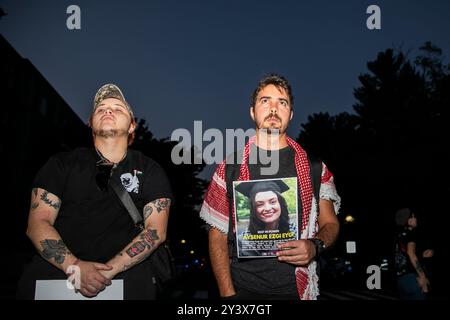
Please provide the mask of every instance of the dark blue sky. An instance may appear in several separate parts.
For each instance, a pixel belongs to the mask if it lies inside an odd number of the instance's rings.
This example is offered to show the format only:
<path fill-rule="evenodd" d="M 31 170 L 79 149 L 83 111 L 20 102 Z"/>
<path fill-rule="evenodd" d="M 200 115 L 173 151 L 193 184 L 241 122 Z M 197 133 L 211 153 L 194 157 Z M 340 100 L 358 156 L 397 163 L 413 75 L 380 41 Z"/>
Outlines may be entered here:
<path fill-rule="evenodd" d="M 367 61 L 375 59 L 377 53 L 390 47 L 400 47 L 414 55 L 420 45 L 429 40 L 443 49 L 447 55 L 450 51 L 450 1 L 408 1 L 404 0 L 388 1 L 270 1 L 266 0 L 216 1 L 197 0 L 187 1 L 32 1 L 8 0 L 0 2 L 0 6 L 9 14 L 0 20 L 0 31 L 20 54 L 31 61 L 84 121 L 88 118 L 96 89 L 104 83 L 111 82 L 118 84 L 131 104 L 137 117 L 146 119 L 150 128 L 157 137 L 168 137 L 175 128 L 193 129 L 193 120 L 203 120 L 204 128 L 248 128 L 253 126 L 248 115 L 249 97 L 260 77 L 269 72 L 281 73 L 291 81 L 296 99 L 294 119 L 289 132 L 296 137 L 301 125 L 311 113 L 326 111 L 335 114 L 342 111 L 351 111 L 354 101 L 352 89 L 358 85 L 358 75 L 366 70 Z M 382 12 L 382 31 L 371 31 L 366 28 L 366 8 L 372 4 L 380 5 Z M 81 7 L 81 30 L 71 31 L 66 28 L 66 7 L 75 3 Z"/>

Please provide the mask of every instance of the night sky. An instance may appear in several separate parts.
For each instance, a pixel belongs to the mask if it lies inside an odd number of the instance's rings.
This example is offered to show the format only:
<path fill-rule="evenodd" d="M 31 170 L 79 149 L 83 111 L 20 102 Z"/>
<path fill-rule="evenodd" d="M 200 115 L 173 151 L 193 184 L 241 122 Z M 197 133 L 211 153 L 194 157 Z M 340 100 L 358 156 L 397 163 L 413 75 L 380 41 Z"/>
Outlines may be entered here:
<path fill-rule="evenodd" d="M 366 71 L 366 62 L 375 59 L 378 52 L 391 47 L 400 48 L 413 56 L 425 41 L 431 41 L 444 50 L 444 54 L 450 54 L 450 1 L 435 0 L 431 1 L 286 1 L 251 0 L 243 1 L 166 1 L 26 1 L 0 1 L 0 7 L 8 14 L 0 20 L 0 32 L 22 56 L 29 59 L 83 120 L 87 121 L 92 105 L 92 99 L 98 87 L 107 82 L 117 83 L 123 90 L 137 117 L 146 119 L 150 129 L 158 138 L 169 137 L 174 129 L 183 128 L 193 131 L 193 120 L 203 120 L 203 128 L 247 128 L 254 127 L 248 114 L 251 93 L 259 79 L 267 73 L 275 72 L 285 75 L 291 82 L 296 100 L 294 107 L 295 115 L 289 131 L 296 138 L 302 124 L 311 113 L 352 111 L 354 89 L 358 84 L 358 75 Z M 380 5 L 382 29 L 370 31 L 366 28 L 367 7 L 372 4 Z M 70 30 L 66 27 L 67 7 L 76 3 L 81 9 L 81 30 Z"/>

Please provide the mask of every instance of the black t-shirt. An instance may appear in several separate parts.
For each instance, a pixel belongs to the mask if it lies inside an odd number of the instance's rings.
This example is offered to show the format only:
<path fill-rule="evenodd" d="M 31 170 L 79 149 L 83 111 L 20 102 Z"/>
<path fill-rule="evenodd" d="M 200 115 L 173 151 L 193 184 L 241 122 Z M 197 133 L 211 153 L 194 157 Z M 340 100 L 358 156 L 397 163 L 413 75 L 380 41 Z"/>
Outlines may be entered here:
<path fill-rule="evenodd" d="M 140 232 L 133 222 L 128 212 L 110 186 L 102 192 L 96 182 L 96 176 L 99 172 L 96 163 L 100 158 L 95 150 L 82 148 L 69 152 L 61 153 L 51 157 L 38 173 L 33 184 L 33 188 L 42 188 L 55 195 L 62 201 L 54 226 L 70 251 L 78 258 L 84 260 L 105 263 L 112 258 L 128 245 Z M 143 207 L 148 203 L 159 198 L 173 198 L 169 182 L 163 169 L 153 160 L 134 150 L 128 150 L 126 157 L 119 163 L 113 176 L 121 181 L 133 200 L 139 212 L 143 213 Z M 64 276 L 61 271 L 42 259 L 33 260 L 28 268 L 35 279 L 45 279 Z M 140 269 L 139 265 L 126 272 L 133 273 Z"/>
<path fill-rule="evenodd" d="M 406 228 L 398 229 L 396 237 L 395 256 L 395 266 L 397 277 L 409 273 L 416 273 L 414 266 L 413 266 L 407 253 L 407 246 L 409 242 L 417 243 L 417 233 L 414 231 Z"/>
<path fill-rule="evenodd" d="M 251 292 L 265 293 L 275 295 L 290 295 L 294 298 L 298 296 L 296 285 L 295 270 L 295 266 L 291 264 L 280 262 L 276 258 L 254 258 L 256 259 L 247 258 L 237 259 L 237 253 L 233 250 L 233 257 L 231 265 L 231 271 L 233 282 L 237 288 L 242 288 Z M 287 147 L 279 150 L 279 158 L 280 160 L 278 173 L 270 176 L 262 175 L 260 169 L 266 167 L 267 169 L 271 165 L 262 165 L 259 157 L 256 164 L 249 164 L 250 180 L 297 177 L 295 165 L 295 154 L 293 148 Z M 298 200 L 298 207 L 299 219 L 301 222 L 301 201 L 299 195 Z"/>

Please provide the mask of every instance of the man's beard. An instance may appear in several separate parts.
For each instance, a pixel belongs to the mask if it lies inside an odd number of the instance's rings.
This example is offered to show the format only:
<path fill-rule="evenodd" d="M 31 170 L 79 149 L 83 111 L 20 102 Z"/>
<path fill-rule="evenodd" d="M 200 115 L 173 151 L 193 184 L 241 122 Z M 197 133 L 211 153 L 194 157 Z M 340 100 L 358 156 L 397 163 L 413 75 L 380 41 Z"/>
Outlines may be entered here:
<path fill-rule="evenodd" d="M 277 123 L 273 123 L 267 127 L 262 126 L 260 129 L 267 133 L 268 135 L 275 134 L 280 134 L 280 130 L 282 126 L 282 121 L 280 117 L 276 114 L 270 114 L 264 119 L 263 124 L 268 120 L 272 118 L 274 118 L 278 120 L 279 124 Z"/>
<path fill-rule="evenodd" d="M 101 130 L 95 130 L 94 133 L 95 136 L 103 138 L 112 138 L 117 137 L 128 136 L 128 131 L 123 129 L 115 129 L 105 130 L 99 129 Z"/>
<path fill-rule="evenodd" d="M 267 128 L 261 128 L 260 131 L 266 133 L 268 135 L 279 135 L 280 133 L 280 129 L 278 128 L 274 128 L 271 127 Z"/>

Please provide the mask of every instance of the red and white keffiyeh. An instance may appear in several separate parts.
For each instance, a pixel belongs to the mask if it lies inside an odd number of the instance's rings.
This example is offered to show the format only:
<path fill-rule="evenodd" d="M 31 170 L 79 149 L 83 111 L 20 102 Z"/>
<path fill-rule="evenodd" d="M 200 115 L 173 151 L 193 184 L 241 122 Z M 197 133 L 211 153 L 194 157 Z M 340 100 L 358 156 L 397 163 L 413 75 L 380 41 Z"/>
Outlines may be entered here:
<path fill-rule="evenodd" d="M 306 153 L 297 142 L 287 136 L 287 143 L 295 151 L 295 166 L 298 179 L 298 185 L 302 203 L 302 218 L 300 234 L 300 239 L 305 239 L 314 237 L 318 230 L 317 213 L 316 202 L 314 198 L 308 158 Z M 229 220 L 230 216 L 230 208 L 227 193 L 227 185 L 225 179 L 225 167 L 226 163 L 224 160 L 217 168 L 206 193 L 200 213 L 200 217 L 206 221 L 206 222 L 224 233 L 228 233 Z M 318 278 L 316 272 L 316 262 L 312 261 L 307 267 L 299 267 L 295 268 L 297 289 L 301 300 L 311 300 L 316 299 L 319 293 L 318 288 Z M 332 200 L 337 214 L 340 204 L 340 199 L 336 191 L 333 180 L 333 176 L 323 163 L 320 196 L 321 199 Z M 256 135 L 249 140 L 244 149 L 243 158 L 240 167 L 238 181 L 245 181 L 250 179 L 248 164 L 250 152 L 250 147 L 256 140 Z M 234 211 L 230 217 L 234 218 Z"/>

